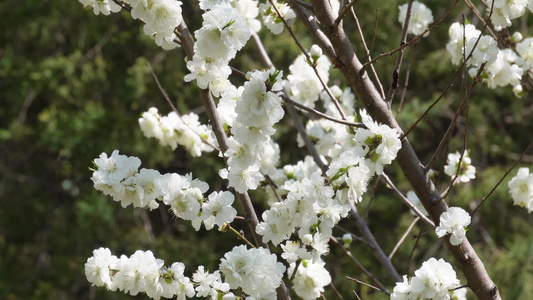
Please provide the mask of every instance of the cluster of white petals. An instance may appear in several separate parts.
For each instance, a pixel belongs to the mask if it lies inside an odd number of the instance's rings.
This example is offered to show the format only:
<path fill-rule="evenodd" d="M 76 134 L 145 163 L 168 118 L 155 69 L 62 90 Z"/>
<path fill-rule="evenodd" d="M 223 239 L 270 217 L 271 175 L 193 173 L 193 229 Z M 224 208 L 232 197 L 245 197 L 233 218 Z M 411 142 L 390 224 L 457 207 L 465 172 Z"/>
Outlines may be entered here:
<path fill-rule="evenodd" d="M 529 0 L 487 0 L 487 10 L 488 12 L 492 11 L 491 20 L 496 30 L 500 31 L 501 30 L 512 25 L 511 21 L 524 15 L 524 14 L 528 8 L 530 12 L 533 12 L 533 2 Z"/>
<path fill-rule="evenodd" d="M 262 213 L 262 220 L 256 228 L 257 233 L 263 236 L 263 242 L 271 242 L 276 245 L 290 238 L 292 234 L 297 231 L 302 244 L 309 246 L 314 259 L 329 252 L 327 244 L 333 228 L 342 218 L 346 217 L 350 209 L 349 204 L 339 202 L 331 185 L 328 184 L 318 169 L 308 177 L 304 177 L 300 180 L 288 180 L 282 187 L 287 194 L 283 201 L 272 203 L 270 209 Z M 306 251 L 291 251 L 291 255 L 299 254 L 304 256 L 298 258 L 309 258 Z"/>
<path fill-rule="evenodd" d="M 193 180 L 191 174 L 184 176 L 174 173 L 161 175 L 157 170 L 145 169 L 138 170 L 141 163 L 140 158 L 121 155 L 116 149 L 109 158 L 105 152 L 93 161 L 95 169 L 91 178 L 96 189 L 112 197 L 124 207 L 130 206 L 154 209 L 159 206 L 158 200 L 170 206 L 174 214 L 180 218 L 191 221 L 194 228 L 199 231 L 202 222 L 207 229 L 211 229 L 216 225 L 221 228 L 226 223 L 231 223 L 236 216 L 237 212 L 232 206 L 235 197 L 229 192 L 213 192 L 205 199 L 204 194 L 209 188 L 208 184 L 197 179 Z"/>
<path fill-rule="evenodd" d="M 517 173 L 508 183 L 509 191 L 514 202 L 514 204 L 523 207 L 527 209 L 529 213 L 533 211 L 533 174 L 530 174 L 528 168 L 520 168 Z"/>
<path fill-rule="evenodd" d="M 338 156 L 348 148 L 356 146 L 352 135 L 347 129 L 345 125 L 325 119 L 316 119 L 307 121 L 306 131 L 309 138 L 313 143 L 318 153 L 323 156 L 332 158 Z M 354 121 L 354 117 L 355 110 L 354 108 L 355 96 L 348 87 L 343 91 L 337 85 L 330 87 L 331 94 L 340 102 L 338 103 L 345 114 L 348 121 Z M 341 115 L 335 104 L 326 91 L 322 91 L 320 97 L 328 115 L 341 119 Z M 299 148 L 305 145 L 303 138 L 298 134 L 297 139 Z"/>
<path fill-rule="evenodd" d="M 285 25 L 274 8 L 273 8 L 269 0 L 264 3 L 259 4 L 259 11 L 263 19 L 263 23 L 274 35 L 280 34 L 283 30 Z M 289 25 L 293 24 L 296 17 L 295 12 L 285 3 L 274 0 L 277 9 L 283 18 Z"/>
<path fill-rule="evenodd" d="M 314 262 L 303 260 L 301 264 L 299 264 L 295 274 L 293 282 L 292 282 L 294 291 L 301 299 L 305 299 L 307 300 L 319 298 L 324 291 L 324 286 L 331 284 L 331 276 L 324 266 L 325 264 L 322 260 Z M 289 268 L 287 271 L 288 276 L 291 276 L 295 272 L 296 263 L 291 263 Z"/>
<path fill-rule="evenodd" d="M 429 26 L 434 21 L 432 13 L 430 9 L 425 5 L 417 1 L 413 1 L 412 8 L 408 27 L 407 32 L 411 34 L 418 35 L 422 34 Z M 398 21 L 404 26 L 406 18 L 408 7 L 408 3 L 399 6 L 399 11 Z"/>
<path fill-rule="evenodd" d="M 447 157 L 447 163 L 444 167 L 444 172 L 453 179 L 458 176 L 457 180 L 460 182 L 468 182 L 475 178 L 476 169 L 472 164 L 472 162 L 469 156 L 469 151 L 465 150 L 462 156 L 459 152 L 453 153 L 449 153 Z"/>
<path fill-rule="evenodd" d="M 235 246 L 230 252 L 227 252 L 221 260 L 219 268 L 223 275 L 225 280 L 229 285 L 233 289 L 241 288 L 243 292 L 251 296 L 261 299 L 266 298 L 274 294 L 277 287 L 281 284 L 283 275 L 286 268 L 282 263 L 278 262 L 275 254 L 271 254 L 269 250 L 264 248 L 257 248 L 247 249 L 245 245 Z"/>
<path fill-rule="evenodd" d="M 338 156 L 333 158 L 329 167 L 327 174 L 334 186 L 346 186 L 344 196 L 349 198 L 351 201 L 360 202 L 364 193 L 366 193 L 369 180 L 376 174 L 378 175 L 382 174 L 384 165 L 390 164 L 396 157 L 397 153 L 401 147 L 401 142 L 399 138 L 399 134 L 395 129 L 383 124 L 379 124 L 371 119 L 364 109 L 360 113 L 363 123 L 367 128 L 358 128 L 355 135 L 352 139 L 354 146 L 344 151 Z"/>
<path fill-rule="evenodd" d="M 523 90 L 520 81 L 524 72 L 532 67 L 533 57 L 533 50 L 531 41 L 527 39 L 517 45 L 516 49 L 519 55 L 511 49 L 499 49 L 497 43 L 491 36 L 485 35 L 481 36 L 481 32 L 474 27 L 471 23 L 464 26 L 457 22 L 451 25 L 449 29 L 449 35 L 450 39 L 446 46 L 447 51 L 451 54 L 453 64 L 458 65 L 470 56 L 466 63 L 470 67 L 469 72 L 470 76 L 475 76 L 478 72 L 478 68 L 484 64 L 485 67 L 481 75 L 482 80 L 491 88 L 509 85 L 513 87 L 513 91 L 516 96 L 520 97 Z M 513 34 L 514 43 L 521 41 L 521 34 Z"/>
<path fill-rule="evenodd" d="M 437 226 L 435 230 L 438 237 L 443 237 L 450 234 L 450 243 L 455 246 L 460 244 L 464 238 L 466 234 L 465 228 L 470 224 L 471 218 L 469 214 L 463 209 L 459 207 L 451 207 L 447 212 L 443 212 L 440 217 L 440 221 L 439 226 Z"/>
<path fill-rule="evenodd" d="M 255 71 L 248 74 L 248 80 L 243 86 L 241 92 L 237 90 L 234 98 L 223 97 L 218 107 L 218 111 L 227 110 L 225 119 L 229 119 L 233 116 L 232 120 L 225 123 L 230 128 L 232 135 L 227 141 L 228 149 L 224 154 L 227 158 L 228 167 L 218 172 L 222 178 L 228 179 L 230 187 L 234 187 L 237 192 L 243 193 L 250 189 L 254 190 L 264 178 L 263 174 L 271 174 L 276 170 L 275 165 L 279 157 L 279 149 L 270 137 L 275 133 L 274 124 L 280 121 L 284 114 L 280 95 L 282 87 L 281 83 L 282 71 L 269 70 L 267 71 Z M 232 115 L 231 108 L 235 108 Z"/>
<path fill-rule="evenodd" d="M 185 82 L 195 80 L 200 88 L 204 89 L 208 88 L 214 96 L 218 97 L 231 85 L 228 78 L 231 71 L 228 65 L 230 60 L 234 58 L 237 52 L 242 49 L 250 37 L 252 31 L 258 27 L 246 17 L 257 16 L 254 9 L 258 9 L 255 1 L 247 2 L 247 5 L 237 5 L 238 1 L 231 2 L 229 1 L 204 1 L 200 3 L 205 10 L 203 17 L 202 27 L 195 32 L 196 41 L 194 45 L 194 56 L 192 61 L 187 62 L 187 67 L 191 73 L 185 76 Z M 255 28 L 250 30 L 249 24 Z"/>
<path fill-rule="evenodd" d="M 409 278 L 404 275 L 404 282 L 397 282 L 393 292 L 390 297 L 391 300 L 431 299 L 442 300 L 466 300 L 465 293 L 455 289 L 461 285 L 452 266 L 442 259 L 431 258 L 422 264 L 421 268 L 415 271 L 415 277 Z"/>
<path fill-rule="evenodd" d="M 192 298 L 195 294 L 194 286 L 190 279 L 184 275 L 184 265 L 179 262 L 174 263 L 169 267 L 164 267 L 164 261 L 160 259 L 155 258 L 151 251 L 143 251 L 139 250 L 129 257 L 122 255 L 120 258 L 112 254 L 108 248 L 100 248 L 93 251 L 93 256 L 88 259 L 85 265 L 85 273 L 89 282 L 96 286 L 101 286 L 113 291 L 119 290 L 134 296 L 140 293 L 144 293 L 152 299 L 169 298 L 185 299 L 187 297 Z"/>
<path fill-rule="evenodd" d="M 466 48 L 470 42 L 475 42 L 480 35 L 481 35 L 481 31 L 477 30 L 475 26 L 471 24 L 467 24 L 464 26 L 458 22 L 454 22 L 450 27 L 448 32 L 450 40 L 446 45 L 446 49 L 452 58 L 452 62 L 455 66 L 461 64 L 464 59 L 468 56 L 469 52 L 466 52 Z"/>
<path fill-rule="evenodd" d="M 319 98 L 320 94 L 324 88 L 320 80 L 311 66 L 310 63 L 315 64 L 318 72 L 324 83 L 327 84 L 329 77 L 329 71 L 331 66 L 331 62 L 325 55 L 321 55 L 312 62 L 308 62 L 303 54 L 300 54 L 289 67 L 290 73 L 285 84 L 286 89 L 291 98 L 292 99 L 310 108 L 314 108 L 316 102 Z"/>
<path fill-rule="evenodd" d="M 120 11 L 122 7 L 116 4 L 114 1 L 110 0 L 79 0 L 81 4 L 85 7 L 92 8 L 95 15 L 99 15 L 101 13 L 104 15 L 108 15 L 113 12 L 114 13 L 115 13 Z"/>
<path fill-rule="evenodd" d="M 159 115 L 157 108 L 152 107 L 148 111 L 144 112 L 138 121 L 143 134 L 148 138 L 156 138 L 162 146 L 169 146 L 174 150 L 179 145 L 183 146 L 192 156 L 197 157 L 201 156 L 202 152 L 210 152 L 214 150 L 212 146 L 217 144 L 216 140 L 210 126 L 201 124 L 198 115 L 192 112 L 188 114 L 179 116 L 176 112 L 171 112 L 166 116 Z M 203 140 L 207 141 L 209 144 L 204 142 Z"/>
<path fill-rule="evenodd" d="M 171 0 L 124 0 L 123 2 L 131 7 L 131 16 L 135 19 L 141 20 L 144 24 L 144 33 L 153 38 L 156 44 L 166 50 L 169 50 L 180 46 L 174 41 L 177 37 L 174 31 L 180 24 L 183 20 L 182 18 L 181 1 Z M 117 13 L 122 7 L 111 0 L 78 0 L 86 7 L 93 7 L 93 12 L 97 15 L 101 13 L 108 16 L 111 12 Z"/>

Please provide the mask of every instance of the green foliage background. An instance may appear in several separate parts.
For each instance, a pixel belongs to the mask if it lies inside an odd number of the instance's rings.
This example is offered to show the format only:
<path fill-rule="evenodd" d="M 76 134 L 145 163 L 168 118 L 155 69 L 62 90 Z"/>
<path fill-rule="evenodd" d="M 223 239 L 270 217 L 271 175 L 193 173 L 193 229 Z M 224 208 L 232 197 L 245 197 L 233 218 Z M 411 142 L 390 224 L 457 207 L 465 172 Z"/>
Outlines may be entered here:
<path fill-rule="evenodd" d="M 146 299 L 143 295 L 133 297 L 92 287 L 85 279 L 83 264 L 97 247 L 109 247 L 113 253 L 130 255 L 138 249 L 149 250 L 168 263 L 180 261 L 185 263 L 189 276 L 200 263 L 213 271 L 224 253 L 241 242 L 226 233 L 194 231 L 188 223 L 173 218 L 163 206 L 153 212 L 123 207 L 93 190 L 88 168 L 94 158 L 118 148 L 123 154 L 141 157 L 144 167 L 166 172 L 191 173 L 196 177 L 209 182 L 212 191 L 225 187 L 216 172 L 223 166 L 215 153 L 196 159 L 179 149 L 175 151 L 160 147 L 155 140 L 144 138 L 137 125 L 139 115 L 153 105 L 166 115 L 170 110 L 145 64 L 149 62 L 180 111 L 201 110 L 201 102 L 194 86 L 182 82 L 186 71 L 183 52 L 179 49 L 167 52 L 160 49 L 142 32 L 142 26 L 123 12 L 110 16 L 96 16 L 76 1 L 8 1 L 0 2 L 0 142 L 0 299 Z M 533 97 L 515 98 L 509 88 L 491 90 L 480 84 L 470 99 L 467 144 L 478 173 L 475 182 L 454 187 L 448 201 L 450 205 L 472 209 L 492 188 L 531 141 Z M 474 217 L 468 235 L 505 299 L 532 299 L 533 232 L 530 215 L 522 208 L 513 206 L 507 188 L 508 176 Z M 397 119 L 406 130 L 446 88 L 455 69 L 445 51 L 448 23 L 461 20 L 461 13 L 476 21 L 461 3 L 445 23 L 406 51 L 401 77 L 402 85 L 408 70 L 410 79 L 404 100 L 400 86 L 393 108 L 402 107 Z M 367 214 L 369 225 L 386 252 L 390 252 L 412 220 L 406 208 L 381 182 L 376 181 L 360 207 Z M 463 79 L 459 77 L 452 88 L 409 137 L 424 164 L 430 158 L 464 94 Z M 358 1 L 355 7 L 368 42 L 372 39 L 376 11 L 379 7 L 378 29 L 372 51 L 373 56 L 397 48 L 401 31 L 397 18 L 399 1 Z M 453 260 L 432 232 L 421 237 L 410 259 L 415 240 L 409 237 L 392 259 L 400 274 L 413 273 L 425 259 L 433 256 Z M 364 299 L 383 299 L 388 297 L 345 279 L 345 275 L 368 281 L 332 244 L 327 261 L 337 288 L 348 299 L 353 289 Z M 299 53 L 287 32 L 274 38 L 262 30 L 265 44 L 275 64 L 288 73 L 288 66 Z M 282 161 L 293 163 L 303 155 L 293 142 L 296 132 L 288 118 L 279 125 L 277 137 L 283 152 Z M 355 242 L 351 249 L 355 257 L 392 289 L 394 282 L 388 280 L 367 247 Z M 262 67 L 251 42 L 233 63 L 245 71 Z M 191 31 L 199 27 L 201 20 L 196 4 L 187 0 L 182 8 Z M 386 89 L 389 84 L 395 55 L 378 61 L 375 66 Z M 454 152 L 460 149 L 466 121 L 465 114 L 445 151 Z M 449 7 L 448 0 L 426 1 L 437 20 Z M 344 24 L 351 36 L 359 55 L 363 56 L 353 19 L 348 16 Z M 410 189 L 395 164 L 386 170 L 404 192 Z M 307 49 L 313 44 L 300 23 L 294 27 Z M 260 193 L 253 193 L 259 213 L 266 208 Z M 438 174 L 443 174 L 444 152 L 433 166 Z M 332 71 L 330 83 L 344 84 L 338 71 Z M 436 182 L 442 190 L 447 186 L 448 178 L 437 175 Z M 418 223 L 411 236 L 430 229 Z M 349 219 L 340 226 L 357 233 Z M 532 157 L 527 155 L 522 166 L 531 166 Z M 327 287 L 326 296 L 332 297 L 332 289 Z M 523 26 L 522 33 L 527 34 L 527 26 Z"/>

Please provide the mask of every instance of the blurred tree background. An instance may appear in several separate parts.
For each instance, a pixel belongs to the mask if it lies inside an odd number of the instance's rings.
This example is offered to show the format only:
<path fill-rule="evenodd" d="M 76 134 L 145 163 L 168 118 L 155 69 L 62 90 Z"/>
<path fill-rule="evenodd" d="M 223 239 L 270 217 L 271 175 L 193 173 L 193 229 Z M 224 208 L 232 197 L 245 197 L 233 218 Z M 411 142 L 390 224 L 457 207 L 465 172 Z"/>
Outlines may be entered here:
<path fill-rule="evenodd" d="M 115 149 L 142 159 L 142 167 L 168 172 L 188 173 L 210 183 L 211 190 L 224 189 L 224 183 L 216 173 L 223 166 L 215 152 L 195 159 L 180 149 L 161 148 L 155 140 L 144 138 L 136 123 L 141 113 L 155 105 L 163 115 L 171 111 L 145 64 L 150 63 L 181 113 L 196 111 L 207 122 L 194 84 L 185 84 L 182 77 L 187 73 L 182 50 L 163 51 L 143 34 L 141 25 L 123 12 L 109 16 L 96 16 L 77 1 L 7 1 L 0 2 L 0 137 L 0 299 L 148 299 L 143 294 L 134 297 L 93 287 L 85 280 L 83 265 L 94 249 L 108 246 L 115 255 L 130 255 L 139 249 L 151 250 L 168 264 L 177 261 L 184 262 L 188 276 L 201 264 L 214 271 L 224 253 L 241 242 L 226 233 L 194 231 L 188 223 L 176 219 L 162 207 L 153 211 L 123 207 L 93 190 L 88 167 L 103 151 L 109 154 Z M 533 104 L 532 96 L 516 99 L 509 88 L 492 90 L 480 84 L 470 99 L 468 124 L 464 113 L 445 151 L 453 152 L 461 150 L 463 130 L 467 130 L 467 144 L 478 173 L 474 182 L 454 187 L 448 201 L 450 205 L 471 209 L 489 192 L 531 141 Z M 515 169 L 474 217 L 468 235 L 505 299 L 533 299 L 533 229 L 530 216 L 525 209 L 513 206 L 507 187 L 508 180 L 517 173 Z M 399 91 L 393 105 L 402 128 L 407 129 L 444 90 L 455 70 L 444 48 L 449 24 L 465 15 L 476 25 L 476 19 L 461 3 L 445 23 L 406 51 Z M 378 179 L 359 208 L 367 214 L 369 225 L 386 252 L 390 252 L 413 218 L 402 203 Z M 437 146 L 465 92 L 461 84 L 471 78 L 458 76 L 452 88 L 408 138 L 426 164 Z M 401 29 L 397 19 L 399 1 L 358 1 L 356 9 L 367 40 L 371 40 L 378 7 L 378 28 L 372 56 L 397 48 Z M 423 261 L 433 256 L 454 262 L 434 234 L 430 233 L 418 239 L 408 238 L 392 259 L 400 274 L 417 269 Z M 345 275 L 368 281 L 357 268 L 351 266 L 340 250 L 331 245 L 331 254 L 326 257 L 335 285 L 346 298 L 352 298 L 351 290 L 356 290 L 363 299 L 384 299 L 388 297 L 345 279 Z M 273 38 L 264 29 L 260 32 L 275 64 L 287 74 L 289 65 L 299 53 L 287 32 Z M 304 156 L 295 146 L 296 132 L 287 116 L 278 127 L 277 139 L 282 149 L 284 163 L 293 163 Z M 381 279 L 385 275 L 365 244 L 355 243 L 350 250 L 364 265 Z M 244 71 L 263 67 L 255 53 L 253 43 L 249 43 L 232 64 Z M 186 1 L 183 14 L 192 32 L 199 27 L 201 19 L 196 2 Z M 377 61 L 375 66 L 387 89 L 395 55 Z M 444 190 L 449 180 L 441 172 L 447 158 L 444 152 L 434 164 L 437 185 Z M 437 20 L 449 8 L 448 0 L 426 1 Z M 410 189 L 394 163 L 387 171 L 403 192 Z M 344 24 L 356 45 L 361 41 L 352 18 L 348 16 Z M 298 21 L 294 26 L 306 48 L 313 44 Z M 262 193 L 252 193 L 259 213 L 266 208 Z M 340 72 L 332 70 L 330 84 L 343 84 Z M 430 230 L 426 225 L 418 224 L 410 236 Z M 339 225 L 358 234 L 348 218 Z M 533 159 L 529 154 L 520 166 L 530 166 Z M 410 78 L 403 97 L 403 87 L 407 72 Z M 523 22 L 520 30 L 527 37 L 527 22 Z M 390 289 L 395 284 L 390 280 L 382 279 Z M 363 48 L 357 47 L 358 54 L 363 57 Z M 333 290 L 326 289 L 328 299 Z"/>

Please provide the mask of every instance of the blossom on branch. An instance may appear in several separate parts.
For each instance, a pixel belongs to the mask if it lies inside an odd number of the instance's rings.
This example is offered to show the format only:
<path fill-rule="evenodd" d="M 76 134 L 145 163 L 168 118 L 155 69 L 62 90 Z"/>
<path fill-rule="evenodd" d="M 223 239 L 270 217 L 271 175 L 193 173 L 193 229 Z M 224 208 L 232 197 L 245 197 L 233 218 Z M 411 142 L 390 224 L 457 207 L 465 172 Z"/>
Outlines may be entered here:
<path fill-rule="evenodd" d="M 415 0 L 412 5 L 411 15 L 409 21 L 407 32 L 411 34 L 418 35 L 422 34 L 429 26 L 429 24 L 433 23 L 433 16 L 431 10 L 425 5 Z M 408 7 L 407 3 L 399 6 L 400 13 L 399 11 L 398 21 L 404 26 Z"/>
<path fill-rule="evenodd" d="M 450 239 L 450 243 L 456 246 L 460 244 L 464 238 L 466 234 L 465 228 L 470 224 L 471 218 L 469 214 L 463 209 L 459 207 L 451 207 L 448 211 L 441 214 L 439 226 L 436 227 L 435 231 L 438 237 L 443 237 L 451 233 Z"/>
<path fill-rule="evenodd" d="M 454 180 L 456 176 L 458 176 L 457 180 L 460 182 L 468 182 L 472 179 L 475 179 L 476 167 L 472 166 L 472 162 L 469 156 L 469 151 L 465 150 L 462 156 L 459 152 L 453 153 L 449 153 L 447 159 L 447 163 L 444 168 L 444 172 Z"/>
<path fill-rule="evenodd" d="M 450 264 L 441 259 L 430 258 L 422 264 L 421 268 L 415 271 L 415 277 L 409 278 L 404 275 L 403 282 L 397 282 L 392 294 L 390 296 L 390 300 L 430 299 L 439 299 L 446 300 L 450 299 L 461 300 L 467 300 L 463 293 L 457 293 L 455 290 L 460 284 L 455 272 Z"/>
<path fill-rule="evenodd" d="M 242 288 L 243 292 L 254 297 L 261 298 L 274 293 L 276 288 L 281 284 L 281 280 L 286 268 L 282 263 L 278 262 L 275 254 L 271 254 L 269 250 L 264 248 L 257 248 L 247 249 L 245 245 L 241 245 L 235 247 L 224 255 L 219 266 L 220 270 L 224 276 L 225 281 L 229 284 L 232 289 Z"/>

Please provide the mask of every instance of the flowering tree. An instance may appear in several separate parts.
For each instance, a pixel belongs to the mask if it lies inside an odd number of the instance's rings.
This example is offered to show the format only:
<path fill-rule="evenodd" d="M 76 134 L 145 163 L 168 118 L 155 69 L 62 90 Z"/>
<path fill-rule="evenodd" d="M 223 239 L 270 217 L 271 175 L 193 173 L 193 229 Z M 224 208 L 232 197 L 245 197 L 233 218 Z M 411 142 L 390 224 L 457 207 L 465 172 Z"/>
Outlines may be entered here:
<path fill-rule="evenodd" d="M 305 299 L 319 298 L 332 279 L 324 259 L 333 243 L 348 248 L 355 237 L 369 246 L 389 278 L 396 282 L 392 292 L 375 276 L 368 271 L 346 250 L 347 254 L 371 280 L 372 287 L 394 299 L 464 299 L 468 288 L 480 299 L 500 299 L 499 291 L 467 238 L 466 228 L 488 196 L 469 211 L 459 207 L 448 207 L 447 200 L 453 188 L 475 178 L 476 170 L 469 155 L 465 128 L 460 150 L 448 155 L 444 173 L 450 177 L 442 192 L 435 186 L 433 166 L 464 114 L 468 126 L 469 100 L 474 87 L 484 84 L 489 88 L 510 86 L 518 98 L 529 91 L 533 52 L 533 40 L 507 30 L 514 20 L 533 8 L 533 1 L 488 1 L 482 9 L 464 1 L 477 17 L 478 28 L 465 20 L 450 24 L 448 41 L 445 45 L 450 62 L 458 66 L 451 82 L 409 129 L 403 130 L 392 110 L 405 51 L 416 43 L 422 43 L 432 30 L 448 21 L 458 2 L 451 3 L 443 15 L 434 17 L 432 11 L 422 3 L 411 1 L 399 7 L 398 24 L 403 29 L 398 48 L 372 57 L 356 14 L 357 2 L 320 1 L 283 3 L 272 0 L 262 3 L 252 0 L 202 0 L 197 3 L 202 11 L 202 27 L 190 34 L 180 0 L 79 0 L 83 5 L 105 15 L 123 10 L 144 24 L 143 31 L 165 50 L 181 47 L 187 59 L 185 81 L 197 84 L 210 124 L 201 124 L 196 113 L 180 114 L 168 98 L 172 113 L 161 115 L 158 108 L 149 108 L 139 119 L 140 129 L 147 138 L 157 138 L 162 146 L 183 147 L 195 158 L 212 151 L 218 152 L 226 167 L 215 171 L 227 182 L 228 190 L 208 192 L 209 185 L 190 174 L 162 173 L 156 170 L 140 168 L 142 162 L 137 157 L 122 155 L 116 150 L 110 154 L 102 153 L 94 162 L 92 179 L 95 188 L 122 205 L 153 209 L 166 204 L 177 218 L 190 221 L 194 230 L 217 228 L 221 231 L 231 231 L 244 241 L 220 258 L 219 270 L 210 271 L 201 266 L 188 277 L 185 272 L 186 266 L 178 261 L 168 266 L 150 251 L 138 251 L 130 256 L 114 256 L 108 248 L 97 248 L 84 266 L 87 278 L 92 284 L 134 295 L 141 293 L 155 299 L 176 297 L 182 299 L 193 297 L 265 299 L 299 297 Z M 401 276 L 374 236 L 361 212 L 360 206 L 373 178 L 384 181 L 416 216 L 414 223 L 422 220 L 437 237 L 443 240 L 467 282 L 461 284 L 451 264 L 442 259 L 430 258 L 411 275 Z M 444 136 L 433 136 L 440 142 L 428 164 L 422 164 L 409 140 L 411 131 L 424 122 L 424 116 L 446 95 L 457 75 L 463 75 L 464 94 Z M 258 34 L 264 24 L 270 35 L 289 34 L 302 53 L 295 57 L 286 74 L 271 59 Z M 290 118 L 298 132 L 298 145 L 309 153 L 303 160 L 284 165 L 279 163 L 283 151 L 274 139 L 275 125 L 284 118 Z M 523 167 L 508 185 L 515 204 L 532 209 L 533 176 Z M 231 63 L 251 38 L 264 68 L 257 70 L 238 70 Z M 389 87 L 384 89 L 375 66 L 383 57 L 395 55 Z M 403 193 L 387 175 L 387 168 L 395 160 L 413 191 Z M 249 190 L 264 190 L 270 207 L 258 217 Z M 301 45 L 296 26 L 304 26 L 315 44 L 308 49 Z M 343 27 L 346 22 L 354 22 L 360 35 L 360 43 L 352 42 Z M 345 231 L 340 238 L 338 223 L 354 222 L 361 236 Z M 231 223 L 243 217 L 250 230 L 246 234 L 235 230 Z M 334 68 L 343 82 L 328 84 Z M 233 206 L 236 199 L 245 215 L 241 217 Z"/>

